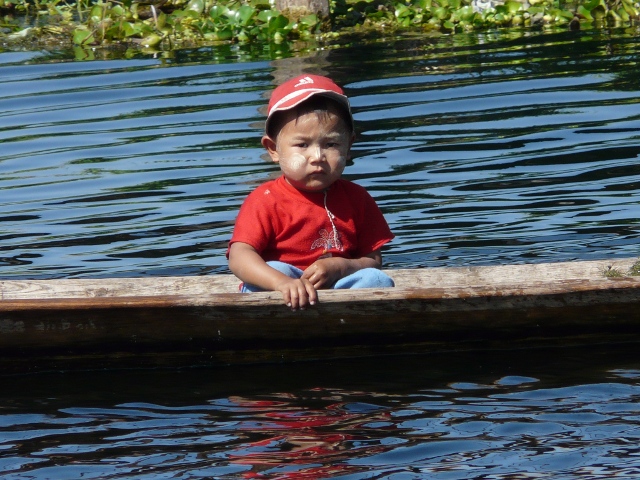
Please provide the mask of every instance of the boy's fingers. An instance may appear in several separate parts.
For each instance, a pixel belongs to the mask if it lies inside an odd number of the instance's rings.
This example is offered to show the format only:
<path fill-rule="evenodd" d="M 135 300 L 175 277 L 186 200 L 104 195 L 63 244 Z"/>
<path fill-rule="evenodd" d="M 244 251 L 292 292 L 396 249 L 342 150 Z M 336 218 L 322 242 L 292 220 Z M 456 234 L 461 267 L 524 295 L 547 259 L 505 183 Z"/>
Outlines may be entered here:
<path fill-rule="evenodd" d="M 307 280 L 313 286 L 314 290 L 319 288 L 326 283 L 325 276 L 324 272 L 318 268 L 316 264 L 312 264 L 302 275 L 301 280 Z M 315 297 L 315 292 L 311 292 L 307 286 L 307 291 L 311 297 L 312 293 Z M 316 301 L 317 299 L 313 300 Z"/>
<path fill-rule="evenodd" d="M 313 277 L 316 276 L 317 278 L 316 271 L 317 269 L 312 265 L 306 269 L 303 273 L 303 274 L 300 278 L 303 282 L 306 280 L 313 282 Z"/>
<path fill-rule="evenodd" d="M 313 284 L 306 279 L 300 279 L 300 281 L 289 285 L 282 289 L 284 303 L 294 311 L 298 309 L 298 308 L 303 309 L 308 305 L 314 305 L 317 301 L 317 294 Z"/>
<path fill-rule="evenodd" d="M 306 290 L 307 297 L 310 305 L 315 305 L 317 302 L 317 292 L 314 284 L 313 284 L 307 280 L 308 281 L 304 281 L 304 283 Z"/>
<path fill-rule="evenodd" d="M 308 288 L 309 284 L 308 280 L 302 280 L 302 284 L 300 285 L 299 296 L 299 305 L 301 309 L 304 309 L 310 302 L 310 301 L 308 293 Z"/>
<path fill-rule="evenodd" d="M 298 290 L 295 288 L 291 290 L 290 297 L 290 305 L 289 305 L 294 311 L 298 309 L 298 308 L 302 306 L 301 303 L 299 294 Z"/>
<path fill-rule="evenodd" d="M 306 301 L 307 297 L 306 292 L 303 286 L 295 285 L 290 291 L 289 297 L 291 301 L 287 305 L 294 311 L 299 308 L 303 310 L 306 305 Z"/>
<path fill-rule="evenodd" d="M 290 292 L 286 291 L 283 291 L 283 299 L 285 304 L 289 307 L 293 306 L 292 305 Z"/>

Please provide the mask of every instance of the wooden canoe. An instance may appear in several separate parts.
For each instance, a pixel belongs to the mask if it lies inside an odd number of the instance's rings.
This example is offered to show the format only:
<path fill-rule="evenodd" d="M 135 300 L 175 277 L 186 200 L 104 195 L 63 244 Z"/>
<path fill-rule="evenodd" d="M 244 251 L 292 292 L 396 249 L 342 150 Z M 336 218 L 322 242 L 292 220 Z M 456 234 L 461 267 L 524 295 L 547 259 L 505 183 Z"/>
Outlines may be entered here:
<path fill-rule="evenodd" d="M 0 280 L 0 374 L 31 371 L 129 367 L 212 365 L 327 359 L 372 355 L 478 349 L 516 348 L 587 343 L 635 341 L 640 339 L 640 278 L 627 274 L 638 259 L 618 259 L 611 261 L 578 261 L 561 263 L 394 270 L 387 271 L 395 280 L 396 288 L 329 291 L 321 291 L 319 305 L 294 313 L 283 304 L 279 293 L 237 294 L 238 280 L 231 275 L 185 277 L 39 280 Z M 616 271 L 623 276 L 604 275 Z"/>

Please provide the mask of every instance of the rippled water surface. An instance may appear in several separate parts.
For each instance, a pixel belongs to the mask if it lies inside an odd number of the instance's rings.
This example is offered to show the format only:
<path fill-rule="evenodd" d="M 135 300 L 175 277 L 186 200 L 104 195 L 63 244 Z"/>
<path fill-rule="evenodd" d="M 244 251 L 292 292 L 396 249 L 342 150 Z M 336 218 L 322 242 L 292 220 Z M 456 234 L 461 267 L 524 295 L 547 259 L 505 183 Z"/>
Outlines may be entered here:
<path fill-rule="evenodd" d="M 279 170 L 265 158 L 260 143 L 264 106 L 275 81 L 303 71 L 328 74 L 344 87 L 352 102 L 359 136 L 345 176 L 367 187 L 379 203 L 397 237 L 383 253 L 388 267 L 407 267 L 515 263 L 638 256 L 640 232 L 640 35 L 632 31 L 513 32 L 432 37 L 405 36 L 331 49 L 310 57 L 250 61 L 228 49 L 204 48 L 156 58 L 75 62 L 59 52 L 0 52 L 0 278 L 46 278 L 208 274 L 227 271 L 224 253 L 243 196 Z M 0 377 L 0 475 L 3 479 L 148 478 L 480 478 L 640 478 L 640 365 L 636 346 L 595 349 L 459 354 L 326 363 L 173 371 L 121 371 Z"/>
<path fill-rule="evenodd" d="M 195 274 L 227 271 L 224 253 L 238 207 L 255 185 L 277 174 L 277 166 L 267 161 L 259 142 L 266 100 L 276 80 L 303 71 L 330 74 L 351 96 L 359 136 L 345 176 L 366 186 L 377 199 L 397 237 L 384 253 L 388 267 L 404 267 L 506 263 L 638 255 L 638 193 L 640 189 L 640 77 L 638 32 L 578 32 L 430 37 L 406 37 L 330 50 L 314 57 L 224 64 L 209 50 L 185 52 L 172 58 L 60 63 L 44 53 L 0 53 L 0 276 L 25 278 Z"/>
<path fill-rule="evenodd" d="M 633 359 L 637 346 L 613 350 L 559 350 L 516 353 L 403 357 L 374 360 L 184 371 L 101 372 L 4 378 L 0 397 L 0 473 L 3 479 L 56 479 L 259 478 L 432 479 L 638 478 L 640 474 L 640 362 Z"/>

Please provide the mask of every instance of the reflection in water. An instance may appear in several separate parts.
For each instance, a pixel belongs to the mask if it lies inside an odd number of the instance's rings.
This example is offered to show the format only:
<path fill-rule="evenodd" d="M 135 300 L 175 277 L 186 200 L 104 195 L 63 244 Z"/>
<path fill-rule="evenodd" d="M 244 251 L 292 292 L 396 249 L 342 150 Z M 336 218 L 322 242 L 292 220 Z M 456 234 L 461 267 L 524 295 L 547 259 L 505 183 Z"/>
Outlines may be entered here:
<path fill-rule="evenodd" d="M 283 478 L 321 478 L 362 470 L 355 466 L 350 466 L 345 463 L 357 450 L 370 455 L 381 449 L 362 447 L 368 443 L 368 437 L 342 432 L 363 427 L 358 422 L 371 421 L 370 416 L 348 411 L 349 406 L 339 403 L 329 404 L 322 410 L 286 410 L 287 405 L 275 403 L 238 398 L 231 398 L 234 404 L 262 409 L 269 404 L 269 410 L 259 415 L 252 411 L 252 418 L 237 425 L 235 430 L 239 435 L 246 431 L 253 437 L 267 437 L 244 444 L 239 448 L 226 453 L 229 463 L 250 466 L 252 471 L 245 478 L 258 478 L 260 472 L 267 471 L 269 475 L 276 474 Z M 297 398 L 290 398 L 289 402 L 298 402 Z M 332 397 L 337 395 L 333 392 L 328 392 Z"/>
<path fill-rule="evenodd" d="M 355 360 L 333 363 L 239 367 L 226 369 L 142 372 L 100 372 L 4 378 L 11 390 L 0 393 L 0 473 L 5 479 L 32 478 L 335 478 L 541 478 L 632 478 L 640 473 L 639 455 L 640 367 L 633 358 L 636 346 L 615 348 L 574 349 L 486 354 L 473 353 L 389 358 L 381 361 Z"/>

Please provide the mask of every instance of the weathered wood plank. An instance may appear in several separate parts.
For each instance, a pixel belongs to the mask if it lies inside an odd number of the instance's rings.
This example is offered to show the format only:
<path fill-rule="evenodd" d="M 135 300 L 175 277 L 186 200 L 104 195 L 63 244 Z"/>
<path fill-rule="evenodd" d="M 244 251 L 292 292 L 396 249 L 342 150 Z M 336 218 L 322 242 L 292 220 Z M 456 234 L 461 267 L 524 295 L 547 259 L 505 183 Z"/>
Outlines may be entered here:
<path fill-rule="evenodd" d="M 607 280 L 603 272 L 610 269 L 617 269 L 621 274 L 626 274 L 637 259 L 632 257 L 623 259 L 530 264 L 486 266 L 454 267 L 443 267 L 414 270 L 399 270 L 389 272 L 399 286 L 411 287 L 436 285 L 445 287 L 450 286 L 454 287 L 469 286 L 541 283 L 562 280 L 578 279 L 599 280 L 603 281 Z"/>
<path fill-rule="evenodd" d="M 0 281 L 0 373 L 26 369 L 240 363 L 325 358 L 406 352 L 482 348 L 508 348 L 543 345 L 640 339 L 640 277 L 608 278 L 602 274 L 610 265 L 625 274 L 636 259 L 614 261 L 404 270 L 390 271 L 398 286 L 390 289 L 332 290 L 319 292 L 320 304 L 296 313 L 284 306 L 279 293 L 237 294 L 238 281 L 232 276 L 83 280 Z"/>
<path fill-rule="evenodd" d="M 176 295 L 205 295 L 211 293 L 233 293 L 238 291 L 239 280 L 232 275 L 211 275 L 213 276 L 181 277 L 152 277 L 130 278 L 80 279 L 34 280 L 0 280 L 0 300 L 23 298 L 43 299 L 47 298 L 102 297 Z"/>
<path fill-rule="evenodd" d="M 32 280 L 0 280 L 0 300 L 23 298 L 45 299 L 50 298 L 141 296 L 170 295 L 190 295 L 197 296 L 215 293 L 236 293 L 240 282 L 232 275 L 210 275 L 212 276 L 85 279 Z M 434 287 L 454 287 L 534 283 L 573 279 L 585 279 L 607 281 L 602 272 L 610 267 L 615 268 L 624 274 L 635 263 L 636 258 L 605 261 L 570 262 L 514 265 L 457 267 L 444 267 L 424 269 L 385 270 L 394 278 L 397 288 Z"/>

